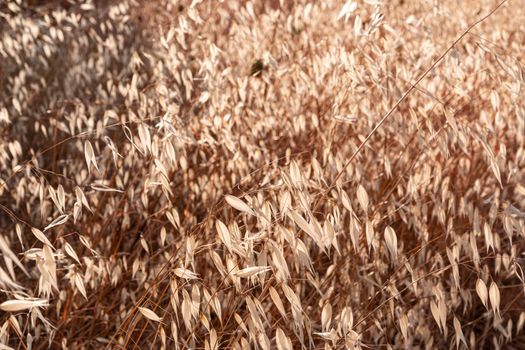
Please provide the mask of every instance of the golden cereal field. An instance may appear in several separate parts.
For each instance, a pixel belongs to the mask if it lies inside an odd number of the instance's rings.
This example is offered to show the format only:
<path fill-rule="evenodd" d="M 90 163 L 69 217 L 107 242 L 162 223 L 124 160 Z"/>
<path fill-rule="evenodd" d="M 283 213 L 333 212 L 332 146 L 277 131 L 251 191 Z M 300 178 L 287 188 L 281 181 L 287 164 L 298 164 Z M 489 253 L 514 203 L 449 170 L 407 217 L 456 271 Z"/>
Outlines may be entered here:
<path fill-rule="evenodd" d="M 525 349 L 525 6 L 523 0 L 325 0 L 0 0 L 0 350 L 81 349 L 306 349 Z"/>

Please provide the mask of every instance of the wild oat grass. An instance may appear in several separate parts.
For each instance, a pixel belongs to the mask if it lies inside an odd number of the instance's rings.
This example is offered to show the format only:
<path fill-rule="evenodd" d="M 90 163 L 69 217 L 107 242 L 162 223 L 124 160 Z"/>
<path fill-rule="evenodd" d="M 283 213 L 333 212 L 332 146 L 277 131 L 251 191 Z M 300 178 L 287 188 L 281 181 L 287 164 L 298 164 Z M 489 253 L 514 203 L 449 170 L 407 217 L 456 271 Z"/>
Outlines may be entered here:
<path fill-rule="evenodd" d="M 525 12 L 522 1 L 507 0 L 500 7 L 493 1 L 266 1 L 14 1 L 0 3 L 0 253 L 0 349 L 369 349 L 524 349 L 525 298 L 525 121 L 524 78 Z"/>

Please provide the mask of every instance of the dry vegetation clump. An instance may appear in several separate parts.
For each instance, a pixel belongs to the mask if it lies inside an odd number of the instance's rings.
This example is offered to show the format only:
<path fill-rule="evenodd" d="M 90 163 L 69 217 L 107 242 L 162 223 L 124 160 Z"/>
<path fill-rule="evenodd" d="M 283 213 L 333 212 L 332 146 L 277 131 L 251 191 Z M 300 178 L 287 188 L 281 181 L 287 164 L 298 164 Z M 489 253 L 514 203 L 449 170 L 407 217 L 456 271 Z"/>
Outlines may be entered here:
<path fill-rule="evenodd" d="M 16 1 L 0 4 L 0 349 L 188 349 L 454 349 L 520 349 L 525 342 L 525 104 L 523 87 L 525 76 L 525 11 L 520 1 L 509 1 L 465 35 L 417 85 L 413 85 L 469 26 L 496 7 L 493 1 L 329 1 L 128 1 Z"/>

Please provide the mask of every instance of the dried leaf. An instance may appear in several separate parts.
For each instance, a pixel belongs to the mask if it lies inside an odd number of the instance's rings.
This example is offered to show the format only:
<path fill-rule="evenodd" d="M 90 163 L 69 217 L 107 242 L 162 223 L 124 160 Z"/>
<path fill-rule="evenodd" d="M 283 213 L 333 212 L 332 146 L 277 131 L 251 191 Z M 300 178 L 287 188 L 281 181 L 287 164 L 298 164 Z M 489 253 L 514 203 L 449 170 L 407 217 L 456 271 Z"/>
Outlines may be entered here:
<path fill-rule="evenodd" d="M 236 197 L 230 195 L 226 195 L 225 198 L 226 202 L 231 206 L 236 209 L 242 212 L 247 213 L 253 216 L 255 216 L 255 212 L 245 203 L 240 199 Z"/>
<path fill-rule="evenodd" d="M 399 319 L 399 325 L 403 336 L 406 342 L 408 339 L 408 318 L 406 314 L 403 314 Z"/>
<path fill-rule="evenodd" d="M 7 312 L 16 312 L 36 307 L 45 307 L 49 306 L 48 300 L 42 299 L 28 299 L 24 300 L 9 300 L 4 302 L 0 305 L 0 309 Z"/>
<path fill-rule="evenodd" d="M 233 250 L 231 236 L 229 231 L 225 224 L 222 221 L 218 220 L 216 222 L 216 229 L 219 235 L 219 237 L 226 247 L 231 254 L 232 252 L 232 248 Z"/>
<path fill-rule="evenodd" d="M 177 277 L 186 279 L 190 280 L 199 278 L 197 274 L 196 275 L 193 271 L 183 268 L 178 267 L 180 268 L 174 268 L 174 273 Z"/>
<path fill-rule="evenodd" d="M 43 232 L 36 228 L 31 228 L 31 230 L 35 237 L 42 242 L 47 245 L 51 247 L 52 247 L 52 245 Z"/>
<path fill-rule="evenodd" d="M 270 296 L 274 304 L 283 318 L 286 320 L 287 318 L 286 312 L 284 306 L 280 297 L 278 293 L 275 289 L 274 287 L 270 287 L 269 292 L 270 292 Z"/>
<path fill-rule="evenodd" d="M 492 282 L 489 289 L 489 296 L 490 302 L 492 306 L 492 309 L 494 312 L 499 314 L 500 306 L 500 294 L 499 289 L 496 283 Z"/>
<path fill-rule="evenodd" d="M 357 3 L 353 0 L 348 0 L 344 5 L 337 17 L 336 20 L 340 20 L 341 18 L 345 17 L 345 22 L 346 22 L 351 14 L 351 13 L 355 11 L 357 7 Z"/>
<path fill-rule="evenodd" d="M 65 252 L 79 264 L 81 264 L 78 256 L 74 250 L 69 243 L 65 242 L 64 245 Z"/>
<path fill-rule="evenodd" d="M 139 311 L 147 318 L 153 321 L 157 322 L 161 322 L 162 320 L 155 312 L 147 308 L 143 307 L 138 307 Z"/>
<path fill-rule="evenodd" d="M 84 144 L 84 154 L 86 162 L 88 169 L 89 172 L 91 168 L 91 163 L 98 171 L 94 150 L 91 144 L 87 139 Z"/>
<path fill-rule="evenodd" d="M 264 273 L 273 269 L 269 266 L 253 266 L 255 267 L 250 267 L 242 269 L 243 270 L 236 271 L 234 275 L 238 277 L 247 278 L 251 277 L 258 274 Z"/>
<path fill-rule="evenodd" d="M 458 319 L 454 316 L 453 323 L 455 331 L 456 347 L 458 350 L 460 341 L 463 343 L 466 348 L 468 348 L 468 346 L 464 335 L 462 330 L 461 325 Z"/>
<path fill-rule="evenodd" d="M 77 272 L 74 277 L 74 279 L 75 285 L 85 299 L 88 300 L 87 294 L 85 288 L 84 283 L 81 277 Z"/>
<path fill-rule="evenodd" d="M 388 225 L 385 229 L 384 236 L 385 234 L 385 240 L 387 248 L 390 251 L 392 258 L 396 259 L 397 255 L 397 237 L 395 231 L 389 226 Z"/>
<path fill-rule="evenodd" d="M 291 350 L 293 349 L 291 341 L 285 334 L 283 330 L 279 327 L 277 327 L 276 334 L 276 341 L 277 349 L 280 350 Z"/>
<path fill-rule="evenodd" d="M 68 221 L 69 215 L 65 214 L 58 217 L 54 220 L 48 225 L 44 228 L 44 232 L 51 228 L 62 225 Z"/>
<path fill-rule="evenodd" d="M 324 306 L 321 313 L 321 323 L 323 331 L 327 331 L 330 328 L 332 315 L 332 306 L 328 303 L 324 305 Z"/>
<path fill-rule="evenodd" d="M 357 190 L 357 195 L 358 201 L 361 207 L 365 213 L 368 211 L 369 202 L 368 195 L 366 191 L 362 185 L 359 185 L 358 189 Z"/>
<path fill-rule="evenodd" d="M 320 238 L 313 228 L 311 224 L 306 221 L 302 216 L 293 210 L 290 210 L 288 214 L 291 218 L 299 227 L 302 230 L 306 233 L 317 243 L 320 241 Z"/>
<path fill-rule="evenodd" d="M 478 279 L 476 285 L 476 291 L 482 302 L 485 307 L 488 308 L 488 303 L 487 305 L 488 297 L 488 291 L 486 286 L 482 279 Z"/>

